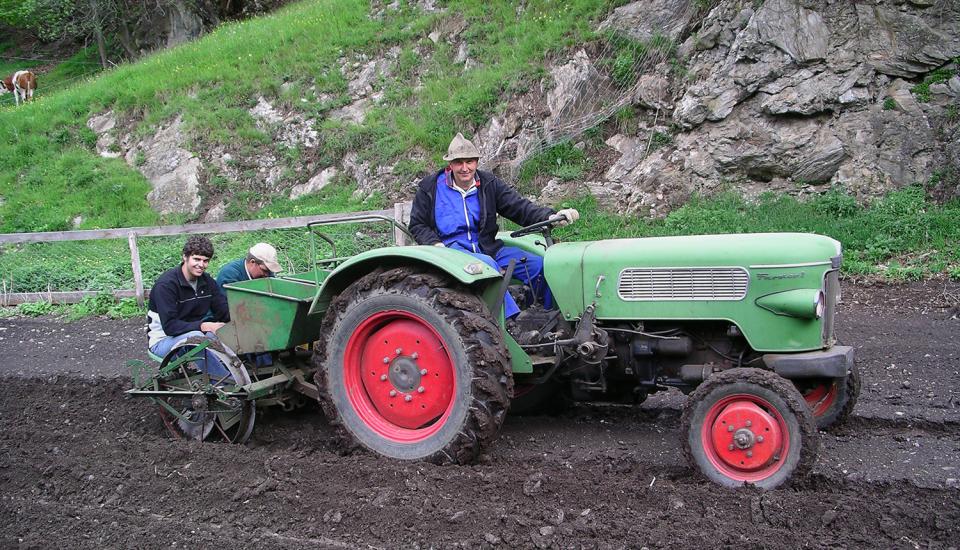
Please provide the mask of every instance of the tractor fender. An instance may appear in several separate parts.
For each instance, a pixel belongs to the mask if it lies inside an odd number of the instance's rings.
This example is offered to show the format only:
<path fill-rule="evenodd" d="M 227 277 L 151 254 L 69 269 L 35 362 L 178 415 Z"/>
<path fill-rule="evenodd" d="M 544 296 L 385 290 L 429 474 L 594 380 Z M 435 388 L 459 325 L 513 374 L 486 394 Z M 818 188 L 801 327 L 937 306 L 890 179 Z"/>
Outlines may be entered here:
<path fill-rule="evenodd" d="M 324 313 L 333 298 L 351 284 L 375 269 L 417 265 L 447 274 L 456 281 L 469 286 L 479 283 L 487 284 L 501 278 L 501 274 L 495 269 L 478 259 L 461 251 L 444 247 L 430 246 L 405 246 L 381 248 L 365 252 L 352 257 L 341 264 L 324 280 L 311 306 L 309 314 Z"/>

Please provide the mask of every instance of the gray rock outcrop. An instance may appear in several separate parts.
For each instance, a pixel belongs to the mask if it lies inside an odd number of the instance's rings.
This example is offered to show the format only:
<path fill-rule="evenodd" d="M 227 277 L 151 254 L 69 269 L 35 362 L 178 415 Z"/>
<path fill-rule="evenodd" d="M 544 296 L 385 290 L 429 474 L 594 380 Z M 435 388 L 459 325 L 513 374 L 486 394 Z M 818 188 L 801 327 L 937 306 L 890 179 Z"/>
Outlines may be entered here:
<path fill-rule="evenodd" d="M 661 217 L 693 196 L 731 188 L 750 198 L 769 191 L 800 195 L 842 186 L 864 200 L 915 182 L 927 183 L 941 198 L 960 196 L 955 182 L 936 175 L 960 171 L 960 3 L 955 0 L 873 0 L 864 3 L 835 0 L 722 0 L 709 3 L 650 0 L 619 5 L 599 26 L 601 33 L 615 33 L 642 44 L 645 58 L 616 73 L 619 50 L 600 39 L 552 57 L 539 79 L 528 81 L 519 94 L 503 96 L 495 114 L 486 122 L 462 128 L 482 150 L 481 166 L 511 180 L 519 174 L 526 160 L 565 140 L 589 141 L 580 134 L 601 127 L 605 139 L 593 139 L 591 172 L 575 182 L 549 175 L 541 176 L 542 200 L 556 201 L 579 185 L 610 209 Z M 398 166 L 433 166 L 435 152 L 411 151 L 402 159 L 375 160 L 363 151 L 347 151 L 336 159 L 322 156 L 321 118 L 346 128 L 365 124 L 369 111 L 383 104 L 390 79 L 402 78 L 415 97 L 434 52 L 443 51 L 457 71 L 467 72 L 484 59 L 474 59 L 465 17 L 429 0 L 420 0 L 413 5 L 435 17 L 433 26 L 405 48 L 395 45 L 378 57 L 358 52 L 341 53 L 336 67 L 345 83 L 341 92 L 308 85 L 298 101 L 317 104 L 310 118 L 296 112 L 297 106 L 262 96 L 248 112 L 259 130 L 270 137 L 271 145 L 253 153 L 223 145 L 197 156 L 183 149 L 179 119 L 159 129 L 153 137 L 137 142 L 109 112 L 90 119 L 88 126 L 98 135 L 97 150 L 103 156 L 125 155 L 155 186 L 149 198 L 159 211 L 197 214 L 201 203 L 197 182 L 216 178 L 221 186 L 251 191 L 263 201 L 280 194 L 298 198 L 341 180 L 355 182 L 359 196 L 381 191 L 391 198 L 410 198 L 417 178 Z M 223 217 L 226 191 L 205 192 L 213 218 Z M 372 14 L 381 18 L 401 8 L 398 2 L 373 1 Z M 297 88 L 293 82 L 280 85 L 286 101 Z M 939 71 L 937 80 L 923 82 L 932 71 Z"/>
<path fill-rule="evenodd" d="M 184 137 L 181 118 L 177 117 L 169 124 L 161 127 L 155 134 L 139 142 L 125 154 L 128 164 L 137 167 L 150 182 L 153 188 L 147 195 L 148 202 L 158 212 L 162 214 L 180 213 L 197 216 L 201 204 L 199 174 L 201 162 L 197 156 L 183 148 Z"/>
<path fill-rule="evenodd" d="M 663 66 L 639 76 L 630 101 L 649 117 L 637 135 L 617 135 L 606 141 L 621 156 L 605 169 L 602 179 L 584 185 L 602 203 L 619 210 L 662 216 L 694 193 L 707 193 L 732 186 L 749 197 L 765 191 L 806 194 L 840 184 L 864 199 L 916 182 L 926 182 L 941 169 L 957 171 L 956 145 L 947 136 L 956 134 L 956 111 L 960 104 L 960 80 L 931 84 L 928 99 L 920 100 L 914 92 L 917 81 L 938 67 L 960 72 L 954 59 L 960 56 L 960 3 L 948 1 L 910 2 L 892 0 L 858 3 L 827 0 L 768 0 L 762 2 L 723 0 L 701 19 L 698 33 L 683 33 L 697 24 L 676 2 L 635 2 L 618 8 L 601 26 L 643 39 L 660 30 L 683 40 L 677 51 L 686 64 L 685 77 L 665 83 Z M 568 63 L 553 70 L 544 125 L 548 143 L 558 141 L 569 127 L 557 126 L 560 131 L 549 132 L 552 119 L 590 90 L 603 88 L 589 69 L 597 63 L 582 51 L 575 52 Z M 508 123 L 509 115 L 494 118 L 480 133 L 485 151 L 498 152 L 493 163 L 505 171 L 545 145 L 521 129 L 523 122 Z M 675 124 L 671 143 L 663 149 L 651 147 L 654 129 L 665 116 Z M 514 112 L 524 112 L 523 101 L 516 101 Z"/>

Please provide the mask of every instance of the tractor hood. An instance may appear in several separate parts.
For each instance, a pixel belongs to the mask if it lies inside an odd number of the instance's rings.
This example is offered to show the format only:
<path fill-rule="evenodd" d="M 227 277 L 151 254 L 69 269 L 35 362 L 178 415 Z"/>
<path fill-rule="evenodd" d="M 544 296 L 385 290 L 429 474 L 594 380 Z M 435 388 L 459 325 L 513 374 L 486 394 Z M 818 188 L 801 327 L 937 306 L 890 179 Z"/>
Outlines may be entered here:
<path fill-rule="evenodd" d="M 763 324 L 765 316 L 778 315 L 755 301 L 775 294 L 800 289 L 823 289 L 825 272 L 839 268 L 841 253 L 840 243 L 826 236 L 798 233 L 765 233 L 642 238 L 556 244 L 545 252 L 545 274 L 558 306 L 568 320 L 578 318 L 586 306 L 595 304 L 598 319 L 633 321 L 663 319 L 731 320 L 743 329 L 754 323 Z M 818 346 L 820 329 L 807 326 L 808 343 L 796 345 L 813 349 Z M 790 318 L 790 322 L 810 324 L 810 319 Z M 757 349 L 763 349 L 763 344 L 748 336 Z"/>

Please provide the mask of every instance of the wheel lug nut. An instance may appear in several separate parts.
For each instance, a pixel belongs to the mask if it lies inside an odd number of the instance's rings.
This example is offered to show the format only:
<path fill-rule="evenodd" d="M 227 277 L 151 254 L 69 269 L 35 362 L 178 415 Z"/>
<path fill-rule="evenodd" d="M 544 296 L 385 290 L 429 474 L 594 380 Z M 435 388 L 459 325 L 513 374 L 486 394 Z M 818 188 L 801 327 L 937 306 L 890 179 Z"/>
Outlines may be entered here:
<path fill-rule="evenodd" d="M 421 369 L 420 372 L 421 375 L 425 375 L 427 374 L 427 370 L 425 369 Z"/>
<path fill-rule="evenodd" d="M 764 441 L 764 437 L 761 435 L 759 436 L 757 436 L 756 440 L 758 443 L 762 443 Z"/>
<path fill-rule="evenodd" d="M 747 451 L 746 454 L 747 457 L 749 458 L 753 456 L 753 455 L 752 451 Z"/>
<path fill-rule="evenodd" d="M 397 394 L 396 390 L 390 390 L 389 394 L 390 396 L 391 397 L 395 397 Z"/>
<path fill-rule="evenodd" d="M 389 364 L 390 360 L 389 357 L 384 357 L 383 359 L 383 363 L 385 364 Z"/>
<path fill-rule="evenodd" d="M 745 424 L 747 426 L 745 427 L 749 427 L 752 426 L 752 422 L 749 420 L 747 420 Z"/>
<path fill-rule="evenodd" d="M 381 382 L 382 381 L 386 381 L 388 377 L 387 376 L 386 374 L 382 374 L 380 377 Z"/>
<path fill-rule="evenodd" d="M 409 402 L 412 400 L 412 396 L 408 394 L 404 396 L 404 401 Z"/>
<path fill-rule="evenodd" d="M 736 447 L 732 444 L 731 443 L 728 447 L 729 452 L 730 451 L 733 451 L 735 448 Z"/>
<path fill-rule="evenodd" d="M 414 352 L 411 356 L 411 358 L 415 360 L 418 359 L 419 355 L 418 352 Z"/>
<path fill-rule="evenodd" d="M 401 355 L 402 353 L 402 348 L 396 348 L 395 352 L 397 355 Z"/>
<path fill-rule="evenodd" d="M 425 389 L 423 386 L 421 386 L 417 388 L 417 392 L 420 393 L 424 393 Z"/>
<path fill-rule="evenodd" d="M 728 432 L 733 432 L 735 429 L 736 428 L 732 425 L 728 425 L 728 429 L 727 427 Z"/>

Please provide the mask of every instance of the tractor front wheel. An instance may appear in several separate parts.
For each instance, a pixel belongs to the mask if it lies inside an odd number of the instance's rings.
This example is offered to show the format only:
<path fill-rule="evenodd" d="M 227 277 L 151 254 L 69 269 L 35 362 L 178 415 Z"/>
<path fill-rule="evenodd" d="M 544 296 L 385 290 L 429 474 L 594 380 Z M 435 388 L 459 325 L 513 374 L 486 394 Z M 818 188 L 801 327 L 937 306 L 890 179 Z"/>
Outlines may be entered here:
<path fill-rule="evenodd" d="M 483 301 L 468 289 L 452 283 L 442 276 L 409 268 L 400 268 L 367 275 L 342 292 L 329 308 L 323 324 L 321 342 L 313 357 L 323 410 L 342 433 L 372 451 L 388 457 L 407 460 L 428 460 L 435 463 L 464 463 L 472 461 L 497 436 L 509 406 L 512 379 L 509 358 L 500 331 Z"/>
<path fill-rule="evenodd" d="M 708 378 L 690 395 L 681 419 L 684 436 L 684 450 L 691 464 L 710 480 L 723 486 L 736 487 L 751 484 L 763 489 L 772 489 L 784 483 L 792 476 L 805 474 L 816 460 L 819 443 L 812 413 L 797 389 L 787 380 L 769 371 L 749 368 L 737 368 L 722 372 Z"/>

